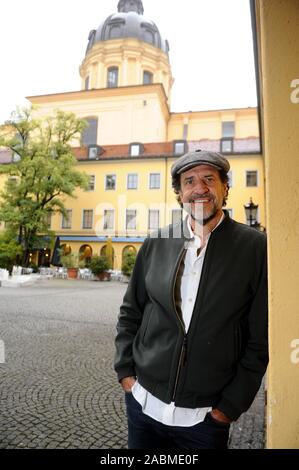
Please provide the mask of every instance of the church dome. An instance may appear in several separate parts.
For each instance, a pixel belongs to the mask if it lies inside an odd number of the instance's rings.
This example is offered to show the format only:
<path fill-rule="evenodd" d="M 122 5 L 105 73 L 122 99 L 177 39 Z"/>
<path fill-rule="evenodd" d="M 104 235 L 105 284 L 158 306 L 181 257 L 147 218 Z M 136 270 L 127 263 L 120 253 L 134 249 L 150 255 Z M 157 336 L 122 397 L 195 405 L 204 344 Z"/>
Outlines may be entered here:
<path fill-rule="evenodd" d="M 101 23 L 97 30 L 92 30 L 89 35 L 88 40 L 89 40 L 86 52 L 87 54 L 95 43 L 116 39 L 134 38 L 147 43 L 161 50 L 168 55 L 169 48 L 168 41 L 163 39 L 156 25 L 152 20 L 146 19 L 143 15 L 143 5 L 141 0 L 120 0 L 118 3 L 118 12 L 109 16 L 105 21 Z"/>

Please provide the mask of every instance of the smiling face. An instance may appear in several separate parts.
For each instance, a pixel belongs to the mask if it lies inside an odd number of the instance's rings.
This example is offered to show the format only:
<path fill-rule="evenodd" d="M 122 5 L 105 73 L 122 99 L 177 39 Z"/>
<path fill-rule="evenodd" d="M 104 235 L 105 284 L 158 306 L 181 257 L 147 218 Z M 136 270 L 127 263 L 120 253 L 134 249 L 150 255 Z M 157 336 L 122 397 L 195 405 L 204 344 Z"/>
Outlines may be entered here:
<path fill-rule="evenodd" d="M 208 165 L 199 165 L 181 174 L 180 179 L 180 188 L 179 193 L 180 199 L 185 208 L 192 218 L 201 224 L 204 225 L 222 213 L 223 201 L 228 191 L 227 184 L 221 181 L 219 173 L 217 169 Z"/>

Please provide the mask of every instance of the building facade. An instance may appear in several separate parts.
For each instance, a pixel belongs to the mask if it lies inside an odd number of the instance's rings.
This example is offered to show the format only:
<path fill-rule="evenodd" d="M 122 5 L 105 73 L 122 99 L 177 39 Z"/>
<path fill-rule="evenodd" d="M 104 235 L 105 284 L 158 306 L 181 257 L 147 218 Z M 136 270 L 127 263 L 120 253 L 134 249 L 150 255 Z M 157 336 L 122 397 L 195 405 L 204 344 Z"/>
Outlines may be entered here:
<path fill-rule="evenodd" d="M 58 235 L 66 251 L 79 252 L 85 259 L 94 254 L 104 254 L 108 238 L 112 239 L 114 254 L 114 269 L 120 269 L 124 252 L 128 250 L 138 250 L 146 236 L 153 230 L 178 220 L 182 215 L 171 186 L 170 169 L 174 160 L 187 151 L 202 149 L 220 151 L 226 155 L 231 164 L 230 181 L 230 193 L 226 208 L 236 220 L 246 223 L 244 205 L 252 198 L 259 207 L 258 220 L 264 227 L 265 221 L 263 159 L 261 155 L 257 108 L 200 111 L 171 113 L 171 89 L 173 84 L 168 43 L 161 35 L 155 23 L 144 16 L 143 2 L 139 0 L 120 0 L 118 4 L 118 11 L 104 20 L 97 29 L 89 33 L 86 54 L 80 67 L 81 91 L 28 97 L 29 101 L 37 107 L 36 116 L 44 116 L 57 109 L 75 113 L 78 117 L 86 119 L 89 124 L 80 141 L 73 142 L 78 169 L 88 175 L 90 183 L 87 191 L 77 190 L 76 199 L 66 199 L 65 204 L 68 211 L 68 219 L 55 214 L 51 221 L 51 228 Z"/>

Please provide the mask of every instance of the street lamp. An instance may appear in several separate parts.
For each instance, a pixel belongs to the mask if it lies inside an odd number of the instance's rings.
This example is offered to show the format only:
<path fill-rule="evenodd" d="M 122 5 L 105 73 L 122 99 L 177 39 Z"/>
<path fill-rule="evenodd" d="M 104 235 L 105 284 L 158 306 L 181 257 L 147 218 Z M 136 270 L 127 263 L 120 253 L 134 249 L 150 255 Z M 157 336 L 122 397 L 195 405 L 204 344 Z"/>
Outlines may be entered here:
<path fill-rule="evenodd" d="M 255 228 L 259 229 L 260 225 L 257 221 L 257 215 L 258 205 L 253 203 L 252 198 L 250 198 L 250 202 L 244 205 L 245 212 L 246 214 L 246 220 L 248 225 Z"/>

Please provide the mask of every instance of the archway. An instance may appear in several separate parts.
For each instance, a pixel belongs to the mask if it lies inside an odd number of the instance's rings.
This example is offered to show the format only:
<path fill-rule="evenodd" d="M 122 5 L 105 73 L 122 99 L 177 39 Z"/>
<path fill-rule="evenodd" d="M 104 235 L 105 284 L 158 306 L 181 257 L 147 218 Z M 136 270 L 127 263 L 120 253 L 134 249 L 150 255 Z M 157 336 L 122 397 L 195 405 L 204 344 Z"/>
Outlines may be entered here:
<path fill-rule="evenodd" d="M 61 248 L 63 255 L 66 255 L 71 253 L 72 251 L 71 246 L 68 244 L 63 244 L 62 243 Z"/>
<path fill-rule="evenodd" d="M 90 245 L 82 245 L 79 250 L 79 257 L 80 261 L 85 261 L 86 265 L 87 265 L 90 263 L 93 252 L 93 251 Z"/>
<path fill-rule="evenodd" d="M 132 245 L 128 245 L 124 247 L 122 253 L 122 264 L 124 260 L 124 256 L 128 253 L 132 253 L 137 254 L 137 252 L 136 248 Z"/>
<path fill-rule="evenodd" d="M 101 248 L 100 253 L 101 256 L 105 256 L 109 258 L 109 256 L 107 248 L 107 244 Z M 112 256 L 110 256 L 111 265 L 111 269 L 114 269 L 114 260 L 115 256 L 114 249 L 115 248 L 111 247 L 112 252 Z"/>

